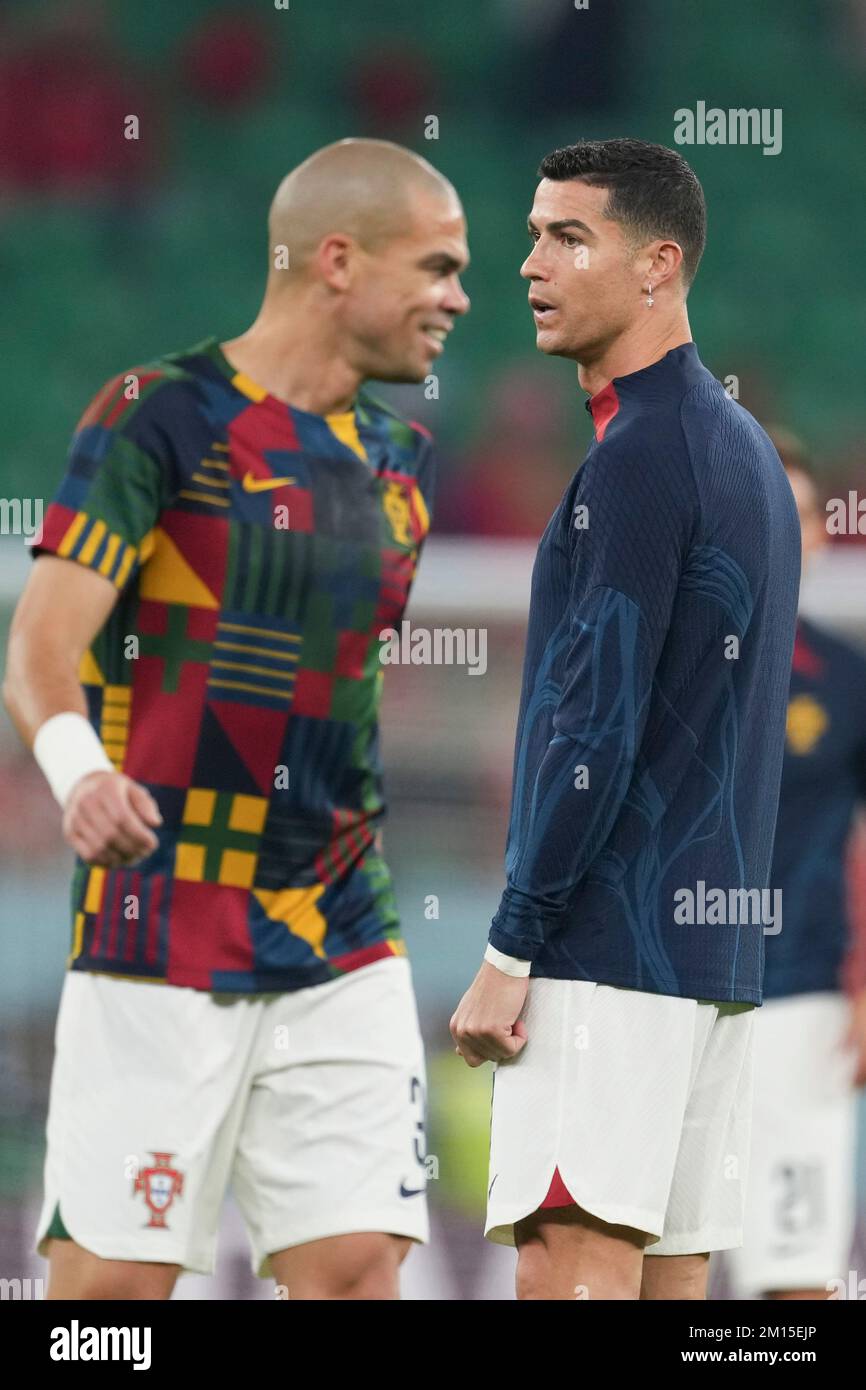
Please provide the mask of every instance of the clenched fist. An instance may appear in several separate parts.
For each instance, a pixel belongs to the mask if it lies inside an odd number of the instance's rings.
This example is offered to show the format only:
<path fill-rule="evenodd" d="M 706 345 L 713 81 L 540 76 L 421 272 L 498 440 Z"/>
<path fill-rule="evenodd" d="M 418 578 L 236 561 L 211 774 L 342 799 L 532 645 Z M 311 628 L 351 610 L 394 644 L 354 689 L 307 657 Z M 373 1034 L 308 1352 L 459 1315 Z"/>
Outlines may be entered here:
<path fill-rule="evenodd" d="M 477 1067 L 485 1061 L 504 1062 L 515 1056 L 527 1042 L 526 1028 L 519 1018 L 526 997 L 529 981 L 528 977 L 513 977 L 499 970 L 488 961 L 484 961 L 475 979 L 458 1006 L 451 1020 L 450 1029 L 457 1051 L 471 1067 Z"/>
<path fill-rule="evenodd" d="M 74 786 L 63 810 L 63 833 L 67 842 L 87 864 L 110 868 L 133 865 L 152 854 L 159 844 L 152 828 L 162 824 L 162 818 L 155 801 L 145 788 L 121 772 L 97 771 L 83 776 Z"/>

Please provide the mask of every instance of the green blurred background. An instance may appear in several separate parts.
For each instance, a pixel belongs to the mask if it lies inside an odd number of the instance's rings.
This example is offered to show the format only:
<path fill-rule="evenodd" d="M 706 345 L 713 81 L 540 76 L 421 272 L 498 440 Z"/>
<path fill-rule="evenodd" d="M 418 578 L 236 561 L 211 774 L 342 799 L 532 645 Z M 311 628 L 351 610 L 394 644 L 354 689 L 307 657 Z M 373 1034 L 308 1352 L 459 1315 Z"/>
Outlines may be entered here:
<path fill-rule="evenodd" d="M 487 626 L 488 675 L 476 681 L 457 669 L 394 668 L 387 683 L 383 744 L 393 813 L 385 841 L 397 881 L 431 1059 L 436 1247 L 409 1262 L 407 1294 L 450 1298 L 511 1297 L 513 1256 L 485 1245 L 478 1232 L 484 1200 L 490 1074 L 462 1069 L 448 1047 L 447 1019 L 479 959 L 499 893 L 531 548 L 589 441 L 588 422 L 572 364 L 538 359 L 520 269 L 538 162 L 552 148 L 585 137 L 635 136 L 672 145 L 678 107 L 781 108 L 784 144 L 776 157 L 752 145 L 683 147 L 707 192 L 709 243 L 688 307 L 702 359 L 766 425 L 781 423 L 801 436 L 829 492 L 861 487 L 866 473 L 866 312 L 861 249 L 866 186 L 866 8 L 861 0 L 594 0 L 582 11 L 570 0 L 292 0 L 286 9 L 266 0 L 112 0 L 111 4 L 0 0 L 0 263 L 2 352 L 0 498 L 50 498 L 75 421 L 105 378 L 212 333 L 229 339 L 252 321 L 264 285 L 266 208 L 281 176 L 320 145 L 351 134 L 388 137 L 421 152 L 453 180 L 466 206 L 473 262 L 463 282 L 474 303 L 439 364 L 437 390 L 390 389 L 394 403 L 431 427 L 440 447 L 441 485 L 413 618 Z M 42 1272 L 29 1247 L 38 1201 L 53 1022 L 66 948 L 67 857 L 48 792 L 0 715 L 0 1276 Z M 866 634 L 866 549 L 850 536 L 817 577 L 816 611 L 862 639 Z M 219 1279 L 182 1281 L 183 1297 L 269 1296 L 251 1280 L 236 1215 L 228 1209 Z M 28 566 L 20 537 L 0 535 L 0 639 Z M 139 140 L 120 138 L 127 116 L 139 117 Z M 438 920 L 423 916 L 429 893 L 441 900 Z"/>

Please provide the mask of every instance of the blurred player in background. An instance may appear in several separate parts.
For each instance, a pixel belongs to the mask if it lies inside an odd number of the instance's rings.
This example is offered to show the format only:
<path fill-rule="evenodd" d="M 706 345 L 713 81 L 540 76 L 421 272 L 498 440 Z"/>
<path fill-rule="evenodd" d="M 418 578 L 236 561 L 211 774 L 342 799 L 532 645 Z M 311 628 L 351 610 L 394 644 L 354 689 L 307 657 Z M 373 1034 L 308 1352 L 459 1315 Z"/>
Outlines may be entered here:
<path fill-rule="evenodd" d="M 703 366 L 691 337 L 685 301 L 705 244 L 705 207 L 700 183 L 679 153 L 637 140 L 609 140 L 558 149 L 544 160 L 528 226 L 532 247 L 524 266 L 540 351 L 576 360 L 595 439 L 541 539 L 533 575 L 506 864 L 508 880 L 481 969 L 451 1023 L 459 1050 L 470 1065 L 495 1061 L 487 1235 L 518 1247 L 517 1294 L 523 1298 L 704 1298 L 709 1251 L 740 1243 L 748 1146 L 752 1012 L 761 999 L 763 895 L 769 880 L 799 582 L 800 548 L 796 508 L 778 456 L 766 434 Z M 707 889 L 721 897 L 725 915 L 694 908 Z"/>
<path fill-rule="evenodd" d="M 222 345 L 214 338 L 108 382 L 83 416 L 11 633 L 5 702 L 63 806 L 64 835 L 79 857 L 73 887 L 74 940 L 59 1012 L 39 1246 L 50 1258 L 50 1298 L 166 1298 L 181 1270 L 211 1272 L 221 1200 L 230 1180 L 249 1230 L 255 1267 L 299 1298 L 396 1298 L 399 1264 L 411 1240 L 426 1239 L 423 1055 L 409 970 L 377 827 L 384 810 L 376 729 L 382 676 L 378 632 L 400 622 L 429 520 L 433 469 L 429 440 L 362 391 L 364 379 L 423 380 L 467 302 L 458 278 L 467 261 L 464 219 L 454 188 L 423 160 L 385 141 L 348 140 L 319 151 L 282 181 L 269 212 L 270 273 L 260 314 L 246 334 Z"/>
<path fill-rule="evenodd" d="M 866 804 L 866 658 L 847 643 L 800 616 L 793 659 L 785 751 L 771 882 L 783 895 L 782 930 L 765 938 L 764 1003 L 755 1020 L 755 1097 L 744 1245 L 726 1256 L 736 1297 L 827 1298 L 839 1279 L 847 1297 L 849 1264 L 855 1221 L 856 1089 L 866 1083 L 866 978 L 845 978 L 844 963 L 852 943 L 853 921 L 864 919 L 863 905 L 852 915 L 846 893 L 846 853 L 857 810 Z M 804 567 L 825 543 L 827 534 L 816 486 L 797 441 L 781 433 L 773 435 L 791 481 L 800 516 Z"/>

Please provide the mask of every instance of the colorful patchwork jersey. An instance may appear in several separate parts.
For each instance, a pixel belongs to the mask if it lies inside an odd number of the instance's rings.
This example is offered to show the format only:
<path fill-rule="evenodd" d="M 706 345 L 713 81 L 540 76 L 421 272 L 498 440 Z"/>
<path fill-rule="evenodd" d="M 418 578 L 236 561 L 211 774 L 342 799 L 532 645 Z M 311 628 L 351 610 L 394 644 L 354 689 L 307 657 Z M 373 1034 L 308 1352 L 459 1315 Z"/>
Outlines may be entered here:
<path fill-rule="evenodd" d="M 403 950 L 390 876 L 381 855 L 378 824 L 384 812 L 377 723 L 382 677 L 379 632 L 400 622 L 429 520 L 434 459 L 425 430 L 402 422 L 363 391 L 347 414 L 320 417 L 286 405 L 234 370 L 214 339 L 109 381 L 84 414 L 72 442 L 66 476 L 46 513 L 40 550 L 88 565 L 116 585 L 120 598 L 79 671 L 91 719 L 116 767 L 149 789 L 163 816 L 157 852 L 133 868 L 113 870 L 77 865 L 72 890 L 73 938 L 70 966 L 216 991 L 259 992 L 307 987 Z"/>

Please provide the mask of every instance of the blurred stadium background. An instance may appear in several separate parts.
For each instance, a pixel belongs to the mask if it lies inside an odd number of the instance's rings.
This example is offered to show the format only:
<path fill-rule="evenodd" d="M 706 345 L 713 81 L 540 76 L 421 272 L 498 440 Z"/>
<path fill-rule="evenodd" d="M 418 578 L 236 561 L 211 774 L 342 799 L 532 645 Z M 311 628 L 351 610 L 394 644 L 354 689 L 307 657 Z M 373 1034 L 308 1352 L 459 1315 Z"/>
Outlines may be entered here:
<path fill-rule="evenodd" d="M 428 425 L 440 445 L 441 472 L 434 526 L 409 616 L 417 624 L 485 628 L 487 673 L 456 667 L 391 667 L 382 730 L 391 810 L 384 841 L 395 874 L 429 1050 L 435 1244 L 406 1265 L 407 1297 L 512 1298 L 513 1254 L 482 1242 L 490 1073 L 467 1070 L 451 1052 L 446 1022 L 478 964 L 499 893 L 532 546 L 588 443 L 588 420 L 570 363 L 538 359 L 519 271 L 538 160 L 551 148 L 584 137 L 632 135 L 673 145 L 675 109 L 696 106 L 782 108 L 783 152 L 766 157 L 758 146 L 684 148 L 708 195 L 710 240 L 689 309 L 702 359 L 765 425 L 779 423 L 803 437 L 827 497 L 866 496 L 866 297 L 859 269 L 866 174 L 861 141 L 866 110 L 866 4 L 861 0 L 594 0 L 580 12 L 570 0 L 353 0 L 233 0 L 112 0 L 108 3 L 0 0 L 0 270 L 3 348 L 0 499 L 48 499 L 59 479 L 69 435 L 88 399 L 111 373 L 215 333 L 229 339 L 252 320 L 263 288 L 266 208 L 279 178 L 316 147 L 349 134 L 383 135 L 425 154 L 454 181 L 467 207 L 473 263 L 463 283 L 475 304 L 442 358 L 437 397 L 418 387 L 383 390 L 398 407 Z M 29 1250 L 38 1208 L 54 1018 L 66 953 L 68 860 L 51 794 L 0 714 L 0 1277 L 40 1276 L 45 1267 Z M 866 535 L 836 537 L 807 586 L 808 611 L 866 644 Z M 272 1297 L 270 1284 L 251 1279 L 243 1230 L 228 1207 L 217 1278 L 181 1280 L 177 1297 Z M 0 549 L 0 640 L 30 560 L 4 509 Z M 127 115 L 140 117 L 139 140 L 121 138 Z M 861 1223 L 866 1199 L 866 1161 L 861 1143 Z M 424 916 L 429 894 L 438 897 L 438 919 Z M 853 1266 L 866 1268 L 862 1229 Z"/>

